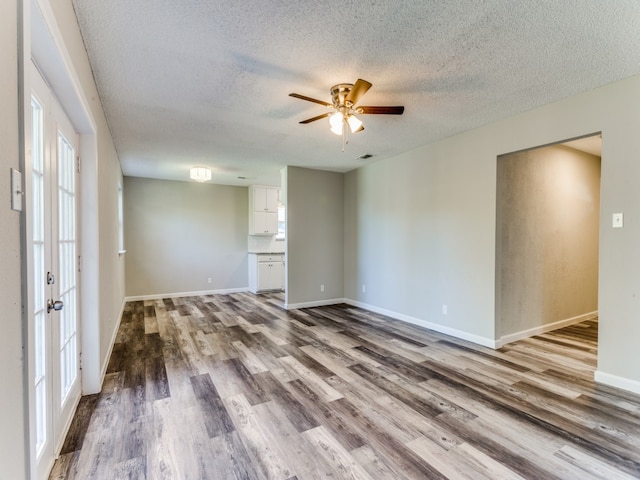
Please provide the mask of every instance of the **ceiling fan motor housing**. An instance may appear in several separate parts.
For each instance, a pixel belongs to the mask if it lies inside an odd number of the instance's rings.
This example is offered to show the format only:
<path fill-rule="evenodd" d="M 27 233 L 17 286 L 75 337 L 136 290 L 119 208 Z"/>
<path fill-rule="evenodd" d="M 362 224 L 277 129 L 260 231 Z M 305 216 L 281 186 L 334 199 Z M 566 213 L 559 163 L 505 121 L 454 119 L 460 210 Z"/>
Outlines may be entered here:
<path fill-rule="evenodd" d="M 345 83 L 334 85 L 331 89 L 332 101 L 337 110 L 343 107 L 347 107 L 349 108 L 353 105 L 346 105 L 346 98 L 355 85 L 352 84 Z"/>

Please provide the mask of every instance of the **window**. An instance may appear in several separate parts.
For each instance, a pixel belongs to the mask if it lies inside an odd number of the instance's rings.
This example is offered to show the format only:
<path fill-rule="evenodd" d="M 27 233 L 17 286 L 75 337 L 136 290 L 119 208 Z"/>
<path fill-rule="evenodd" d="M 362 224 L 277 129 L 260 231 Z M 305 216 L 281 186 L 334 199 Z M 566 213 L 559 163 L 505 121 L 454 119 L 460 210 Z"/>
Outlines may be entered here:
<path fill-rule="evenodd" d="M 278 232 L 276 236 L 276 240 L 285 240 L 286 213 L 286 207 L 280 203 L 278 206 Z"/>

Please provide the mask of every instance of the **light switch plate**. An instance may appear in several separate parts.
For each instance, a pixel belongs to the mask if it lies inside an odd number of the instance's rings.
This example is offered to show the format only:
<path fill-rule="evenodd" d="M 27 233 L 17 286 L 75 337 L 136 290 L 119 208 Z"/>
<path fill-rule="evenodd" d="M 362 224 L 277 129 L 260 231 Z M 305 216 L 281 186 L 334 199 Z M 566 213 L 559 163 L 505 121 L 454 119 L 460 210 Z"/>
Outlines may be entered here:
<path fill-rule="evenodd" d="M 12 210 L 18 211 L 22 211 L 23 199 L 24 192 L 22 186 L 22 173 L 14 169 L 11 169 L 11 206 Z"/>
<path fill-rule="evenodd" d="M 615 213 L 613 214 L 612 215 L 612 227 L 615 228 L 622 228 L 623 226 L 623 213 Z"/>

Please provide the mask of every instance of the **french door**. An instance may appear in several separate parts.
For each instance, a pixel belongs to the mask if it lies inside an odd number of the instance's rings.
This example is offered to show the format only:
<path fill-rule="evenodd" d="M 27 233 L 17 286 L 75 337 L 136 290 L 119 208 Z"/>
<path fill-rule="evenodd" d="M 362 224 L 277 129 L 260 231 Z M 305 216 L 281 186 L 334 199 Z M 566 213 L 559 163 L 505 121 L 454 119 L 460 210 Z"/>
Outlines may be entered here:
<path fill-rule="evenodd" d="M 27 156 L 28 202 L 29 273 L 31 348 L 31 403 L 32 441 L 37 460 L 37 479 L 46 478 L 60 448 L 80 396 L 79 354 L 78 287 L 77 184 L 77 135 L 59 103 L 34 66 L 31 75 L 32 92 L 31 103 L 31 157 Z"/>

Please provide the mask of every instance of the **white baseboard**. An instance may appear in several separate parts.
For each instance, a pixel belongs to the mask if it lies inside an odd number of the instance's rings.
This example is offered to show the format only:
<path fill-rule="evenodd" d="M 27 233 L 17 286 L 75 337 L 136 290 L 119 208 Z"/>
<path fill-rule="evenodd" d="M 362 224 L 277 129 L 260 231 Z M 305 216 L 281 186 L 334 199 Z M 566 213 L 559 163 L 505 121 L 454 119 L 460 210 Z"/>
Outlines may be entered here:
<path fill-rule="evenodd" d="M 284 307 L 287 310 L 291 310 L 305 308 L 309 308 L 323 306 L 334 305 L 347 302 L 344 298 L 338 298 L 336 299 L 330 299 L 299 303 L 293 304 L 285 304 Z"/>
<path fill-rule="evenodd" d="M 127 299 L 125 298 L 122 303 L 119 315 L 109 344 L 109 348 L 107 353 L 103 360 L 103 364 L 101 368 L 100 384 L 101 388 L 104 383 L 104 380 L 115 342 L 121 323 Z M 100 393 L 98 392 L 91 392 L 94 393 Z"/>
<path fill-rule="evenodd" d="M 622 389 L 636 394 L 640 394 L 640 381 L 628 379 L 607 373 L 600 370 L 596 370 L 594 376 L 594 380 L 598 383 Z"/>
<path fill-rule="evenodd" d="M 168 298 L 174 298 L 209 295 L 238 293 L 249 292 L 249 287 L 241 287 L 239 288 L 221 289 L 217 290 L 199 291 L 189 292 L 169 293 L 146 295 L 125 297 L 125 301 L 133 301 L 154 300 Z"/>
<path fill-rule="evenodd" d="M 431 323 L 424 320 L 409 316 L 350 299 L 343 299 L 344 303 L 376 313 L 419 326 L 431 330 L 474 343 L 494 349 L 496 348 L 496 342 L 492 339 L 480 336 L 463 331 L 451 328 L 443 325 Z"/>
<path fill-rule="evenodd" d="M 581 322 L 598 315 L 598 311 L 594 311 L 566 319 L 543 325 L 511 334 L 503 336 L 496 341 L 496 348 L 499 348 L 504 345 L 519 340 L 541 334 Z"/>

